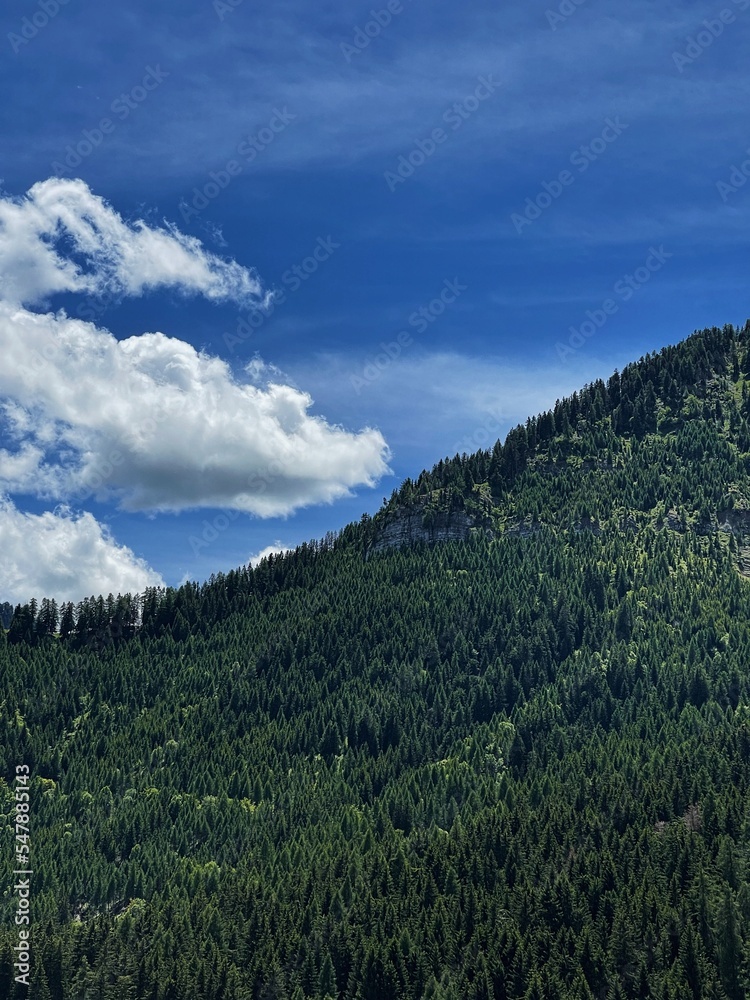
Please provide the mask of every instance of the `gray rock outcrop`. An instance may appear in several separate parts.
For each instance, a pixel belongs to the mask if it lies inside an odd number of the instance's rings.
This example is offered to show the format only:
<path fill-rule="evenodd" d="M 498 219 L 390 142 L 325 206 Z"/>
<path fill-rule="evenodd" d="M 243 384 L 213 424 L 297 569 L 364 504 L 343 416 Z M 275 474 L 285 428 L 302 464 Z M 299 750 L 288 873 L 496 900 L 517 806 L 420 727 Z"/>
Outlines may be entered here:
<path fill-rule="evenodd" d="M 467 540 L 474 523 L 471 517 L 465 511 L 427 512 L 423 506 L 411 506 L 398 509 L 390 515 L 388 520 L 379 530 L 369 550 L 368 555 L 390 548 L 398 548 L 420 542 L 430 543 Z"/>

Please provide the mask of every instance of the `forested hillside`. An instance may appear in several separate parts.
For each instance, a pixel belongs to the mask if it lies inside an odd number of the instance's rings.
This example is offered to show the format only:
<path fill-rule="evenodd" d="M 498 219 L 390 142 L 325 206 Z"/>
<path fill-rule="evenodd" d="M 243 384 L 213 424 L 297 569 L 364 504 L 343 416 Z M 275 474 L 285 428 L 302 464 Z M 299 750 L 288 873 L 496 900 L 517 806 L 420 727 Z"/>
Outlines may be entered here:
<path fill-rule="evenodd" d="M 730 326 L 702 331 L 676 346 L 645 357 L 604 382 L 599 380 L 510 432 L 505 441 L 488 450 L 444 460 L 414 481 L 408 479 L 374 520 L 387 521 L 398 508 L 424 497 L 427 518 L 446 508 L 467 510 L 479 524 L 502 530 L 535 527 L 539 522 L 563 526 L 664 524 L 667 518 L 673 527 L 714 530 L 729 511 L 750 512 L 750 349 L 750 323 L 741 331 Z"/>
<path fill-rule="evenodd" d="M 391 1000 L 546 1000 L 550 998 L 746 998 L 750 989 L 750 585 L 742 574 L 750 498 L 750 325 L 706 331 L 591 386 L 514 431 L 491 451 L 449 459 L 401 488 L 379 514 L 320 542 L 197 585 L 58 606 L 48 600 L 17 608 L 7 635 L 0 629 L 0 711 L 4 829 L 0 998 L 131 1000 Z M 34 972 L 30 989 L 13 984 L 13 777 L 20 762 L 30 766 Z M 404 509 L 419 509 L 426 525 L 447 511 L 462 510 L 474 525 L 467 540 L 376 550 L 384 527 Z"/>

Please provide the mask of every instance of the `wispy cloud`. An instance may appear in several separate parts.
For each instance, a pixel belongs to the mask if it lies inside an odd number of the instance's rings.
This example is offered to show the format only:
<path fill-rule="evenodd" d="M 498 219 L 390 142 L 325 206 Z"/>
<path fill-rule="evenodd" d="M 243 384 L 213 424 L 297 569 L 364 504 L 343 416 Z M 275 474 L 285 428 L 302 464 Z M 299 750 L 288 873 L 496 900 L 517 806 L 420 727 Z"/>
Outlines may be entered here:
<path fill-rule="evenodd" d="M 380 378 L 373 381 L 367 392 L 358 395 L 350 380 L 353 358 L 347 354 L 320 354 L 314 363 L 305 363 L 293 369 L 295 377 L 309 384 L 319 399 L 342 412 L 360 411 L 384 431 L 392 445 L 396 459 L 414 451 L 431 454 L 434 459 L 465 450 L 469 452 L 486 447 L 503 438 L 511 427 L 542 411 L 591 380 L 608 377 L 613 369 L 632 359 L 625 351 L 603 352 L 594 346 L 587 356 L 575 357 L 563 366 L 551 350 L 548 361 L 530 366 L 511 356 L 474 356 L 450 350 L 427 351 L 417 346 L 385 368 Z"/>
<path fill-rule="evenodd" d="M 35 184 L 24 198 L 0 198 L 0 276 L 2 300 L 12 305 L 35 304 L 58 292 L 101 293 L 114 291 L 130 297 L 167 286 L 189 293 L 198 293 L 215 302 L 233 301 L 248 305 L 261 305 L 266 298 L 259 280 L 251 270 L 207 252 L 198 240 L 180 232 L 173 226 L 155 228 L 140 220 L 127 224 L 119 214 L 82 181 L 54 178 Z"/>
<path fill-rule="evenodd" d="M 309 6 L 285 4 L 284 25 L 277 17 L 243 6 L 225 27 L 185 42 L 178 57 L 181 91 L 164 98 L 182 107 L 187 99 L 205 125 L 198 137 L 179 113 L 164 113 L 164 131 L 149 138 L 149 146 L 174 168 L 212 169 L 235 148 L 244 133 L 260 127 L 274 107 L 288 105 L 296 114 L 294 143 L 278 143 L 254 165 L 259 171 L 328 162 L 351 163 L 378 158 L 386 159 L 428 134 L 433 116 L 464 96 L 467 86 L 481 73 L 495 73 L 502 85 L 501 95 L 440 159 L 462 156 L 467 144 L 496 160 L 512 162 L 538 142 L 540 150 L 551 136 L 570 128 L 590 129 L 592 123 L 614 112 L 655 122 L 679 122 L 689 101 L 693 115 L 723 114 L 747 88 L 747 76 L 717 73 L 709 56 L 690 76 L 676 74 L 671 55 L 714 9 L 710 2 L 690 5 L 633 3 L 626 10 L 611 0 L 602 0 L 579 12 L 562 31 L 550 31 L 544 11 L 464 9 L 458 19 L 446 4 L 436 4 L 427 23 L 419 3 L 404 4 L 404 12 L 357 58 L 346 62 L 340 45 L 350 43 L 357 25 L 350 7 L 338 4 L 311 17 Z M 211 62 L 232 66 L 233 73 L 208 77 L 189 68 Z M 627 88 L 613 65 L 613 49 L 629 70 Z M 740 16 L 731 30 L 738 36 L 747 29 Z M 238 127 L 237 106 L 248 108 Z"/>

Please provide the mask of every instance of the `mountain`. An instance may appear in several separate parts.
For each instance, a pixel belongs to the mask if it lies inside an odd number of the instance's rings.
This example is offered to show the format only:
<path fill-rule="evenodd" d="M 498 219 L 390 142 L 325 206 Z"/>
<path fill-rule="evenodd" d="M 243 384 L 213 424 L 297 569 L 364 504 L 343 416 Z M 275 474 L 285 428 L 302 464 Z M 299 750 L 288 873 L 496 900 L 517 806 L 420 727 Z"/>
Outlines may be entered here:
<path fill-rule="evenodd" d="M 50 600 L 16 609 L 7 637 L 0 630 L 0 694 L 5 814 L 10 817 L 15 766 L 31 768 L 33 984 L 13 984 L 17 899 L 10 889 L 0 901 L 0 995 L 10 997 L 253 1000 L 264 998 L 374 1000 L 582 998 L 745 998 L 750 988 L 750 675 L 750 585 L 743 575 L 750 545 L 750 324 L 703 331 L 561 401 L 487 451 L 446 459 L 396 491 L 379 513 L 322 540 L 199 584 L 56 607 Z M 11 849 L 0 856 L 4 886 L 14 886 Z"/>
<path fill-rule="evenodd" d="M 750 507 L 747 455 L 750 451 L 750 357 L 747 353 L 750 327 L 740 331 L 728 326 L 699 332 L 680 344 L 644 358 L 604 382 L 598 381 L 517 428 L 491 450 L 446 459 L 414 481 L 407 480 L 376 518 L 386 539 L 390 528 L 416 506 L 423 511 L 425 529 L 440 515 L 465 516 L 464 531 L 487 527 L 497 534 L 538 530 L 542 524 L 587 530 L 616 526 L 669 526 L 711 532 L 726 523 L 744 535 L 745 513 Z"/>

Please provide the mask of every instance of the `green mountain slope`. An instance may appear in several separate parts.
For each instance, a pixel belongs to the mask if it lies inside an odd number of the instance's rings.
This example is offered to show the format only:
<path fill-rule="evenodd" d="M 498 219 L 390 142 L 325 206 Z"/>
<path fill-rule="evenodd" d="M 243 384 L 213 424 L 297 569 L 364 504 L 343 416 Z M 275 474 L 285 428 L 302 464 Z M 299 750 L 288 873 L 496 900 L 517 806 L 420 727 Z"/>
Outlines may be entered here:
<path fill-rule="evenodd" d="M 400 490 L 379 514 L 323 542 L 196 586 L 57 609 L 50 603 L 17 609 L 7 637 L 0 633 L 0 713 L 4 824 L 0 997 L 248 1000 L 258 998 L 385 1000 L 392 998 L 744 998 L 749 988 L 750 585 L 741 575 L 750 445 L 746 415 L 750 328 L 705 332 L 586 390 L 518 430 L 494 450 L 444 462 Z M 31 768 L 33 985 L 14 985 L 13 777 L 19 763 Z M 404 545 L 387 532 L 405 513 L 439 545 Z"/>
<path fill-rule="evenodd" d="M 560 526 L 615 526 L 652 524 L 711 531 L 727 521 L 727 511 L 750 511 L 750 324 L 741 331 L 730 326 L 699 332 L 680 344 L 645 358 L 607 380 L 594 383 L 513 431 L 492 449 L 444 460 L 414 481 L 407 480 L 375 519 L 384 525 L 415 502 L 423 506 L 427 519 L 448 510 L 468 512 L 475 525 L 501 532 L 545 523 Z M 729 516 L 732 527 L 744 526 L 744 516 Z"/>

